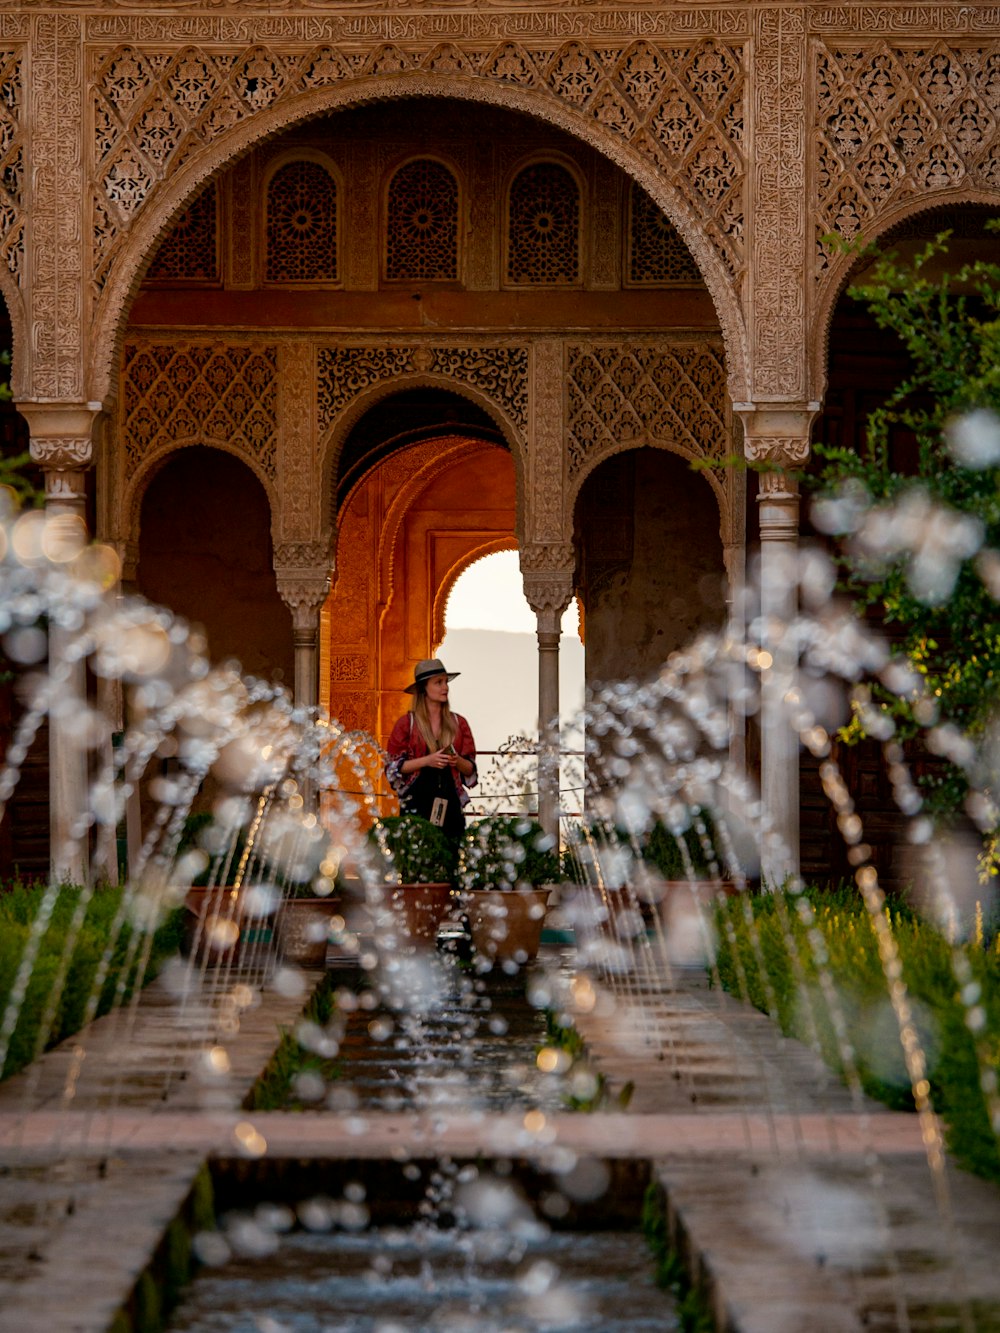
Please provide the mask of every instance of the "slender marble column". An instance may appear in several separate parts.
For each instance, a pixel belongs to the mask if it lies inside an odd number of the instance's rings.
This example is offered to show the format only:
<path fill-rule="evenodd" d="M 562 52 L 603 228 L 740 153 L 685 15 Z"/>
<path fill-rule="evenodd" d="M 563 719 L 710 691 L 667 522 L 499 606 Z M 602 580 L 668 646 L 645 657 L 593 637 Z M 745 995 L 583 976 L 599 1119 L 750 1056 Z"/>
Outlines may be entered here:
<path fill-rule="evenodd" d="M 525 596 L 537 616 L 539 725 L 538 782 L 539 821 L 544 831 L 559 841 L 560 791 L 559 652 L 562 616 L 569 604 L 573 593 L 571 576 L 564 572 L 524 571 Z"/>
<path fill-rule="evenodd" d="M 795 649 L 786 631 L 798 612 L 797 569 L 799 527 L 799 486 L 792 472 L 808 459 L 810 429 L 819 404 L 734 405 L 744 424 L 746 457 L 765 466 L 760 476 L 758 500 L 760 539 L 760 603 L 763 632 L 761 647 L 771 663 L 761 671 L 761 798 L 765 815 L 761 852 L 761 874 L 768 887 L 775 888 L 799 873 L 800 851 L 799 740 L 792 723 L 789 693 L 795 688 L 797 669 Z"/>
<path fill-rule="evenodd" d="M 45 509 L 48 520 L 65 525 L 67 541 L 82 541 L 85 536 L 86 491 L 85 474 L 93 462 L 92 433 L 101 409 L 100 404 L 78 404 L 18 402 L 17 408 L 28 421 L 31 457 L 43 470 L 45 481 Z M 49 717 L 50 876 L 54 882 L 63 880 L 83 884 L 90 881 L 89 857 L 87 752 L 72 734 L 72 718 L 54 706 Z M 70 701 L 86 697 L 84 662 L 66 652 L 73 635 L 54 623 L 49 626 L 49 671 L 58 685 L 55 698 Z"/>

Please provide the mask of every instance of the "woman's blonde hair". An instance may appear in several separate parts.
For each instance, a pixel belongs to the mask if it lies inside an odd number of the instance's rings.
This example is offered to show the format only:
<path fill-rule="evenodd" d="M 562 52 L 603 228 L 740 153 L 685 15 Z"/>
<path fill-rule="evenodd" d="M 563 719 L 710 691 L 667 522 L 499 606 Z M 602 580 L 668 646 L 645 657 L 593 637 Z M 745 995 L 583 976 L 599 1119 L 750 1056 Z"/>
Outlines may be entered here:
<path fill-rule="evenodd" d="M 417 724 L 431 753 L 448 746 L 454 742 L 458 729 L 454 716 L 447 702 L 442 705 L 441 726 L 441 733 L 439 737 L 434 736 L 427 705 L 426 689 L 422 684 L 416 688 L 413 712 Z"/>

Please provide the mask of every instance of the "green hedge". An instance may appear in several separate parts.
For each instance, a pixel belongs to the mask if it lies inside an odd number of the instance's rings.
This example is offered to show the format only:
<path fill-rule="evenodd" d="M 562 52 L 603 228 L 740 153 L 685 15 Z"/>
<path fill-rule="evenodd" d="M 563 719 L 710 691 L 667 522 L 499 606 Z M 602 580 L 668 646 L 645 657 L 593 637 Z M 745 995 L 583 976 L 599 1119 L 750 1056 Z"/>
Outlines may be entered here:
<path fill-rule="evenodd" d="M 855 1068 L 865 1092 L 896 1109 L 913 1109 L 914 1101 L 872 920 L 858 896 L 816 894 L 811 900 L 777 893 L 732 898 L 716 910 L 719 939 L 718 967 L 723 986 L 775 1017 L 784 1032 L 816 1046 L 824 1059 L 842 1078 L 847 1075 L 833 1011 L 826 1001 L 817 954 L 825 953 Z M 963 1165 L 987 1178 L 1000 1180 L 998 1137 L 991 1127 L 982 1076 L 1000 1070 L 1000 953 L 980 939 L 955 946 L 910 910 L 895 905 L 885 909 L 892 927 L 914 1023 L 926 1056 L 931 1102 L 942 1119 L 948 1148 Z M 968 1024 L 970 1008 L 977 1010 L 981 1025 L 974 1034 Z M 810 934 L 810 914 L 821 941 L 818 951 Z M 969 973 L 961 982 L 956 978 L 955 959 Z M 976 988 L 962 1000 L 962 988 Z"/>
<path fill-rule="evenodd" d="M 7 1078 L 31 1062 L 39 1052 L 40 1042 L 46 1050 L 81 1028 L 105 950 L 112 938 L 124 891 L 121 887 L 97 888 L 92 895 L 73 945 L 50 1031 L 43 1042 L 42 1024 L 57 980 L 82 890 L 77 886 L 61 885 L 33 966 L 18 1021 L 14 1029 L 0 1077 Z M 16 884 L 0 891 L 0 1023 L 5 1014 L 34 922 L 46 892 L 45 887 Z M 138 940 L 130 962 L 131 928 L 126 921 L 114 935 L 109 967 L 98 1000 L 96 1017 L 110 1011 L 120 987 L 126 999 L 135 988 L 144 944 Z M 183 911 L 172 911 L 153 935 L 149 964 L 142 977 L 142 985 L 154 978 L 163 960 L 179 950 L 183 925 Z"/>

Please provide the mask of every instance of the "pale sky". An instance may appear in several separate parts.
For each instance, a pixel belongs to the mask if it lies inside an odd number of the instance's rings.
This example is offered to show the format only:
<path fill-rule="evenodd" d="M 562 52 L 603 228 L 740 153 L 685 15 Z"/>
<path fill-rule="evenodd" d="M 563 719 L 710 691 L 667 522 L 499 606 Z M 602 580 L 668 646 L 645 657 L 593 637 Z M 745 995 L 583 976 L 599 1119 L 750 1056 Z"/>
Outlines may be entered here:
<path fill-rule="evenodd" d="M 525 600 L 517 552 L 498 552 L 475 563 L 457 579 L 446 607 L 446 635 L 438 654 L 449 671 L 463 672 L 453 687 L 452 706 L 468 717 L 480 750 L 493 750 L 514 734 L 537 734 L 538 667 L 535 633 L 537 619 Z M 575 600 L 563 618 L 563 636 L 560 648 L 560 712 L 567 728 L 564 743 L 576 749 L 581 743 L 578 731 L 568 725 L 582 710 L 584 695 L 583 647 L 578 637 L 578 617 Z M 491 643 L 485 652 L 463 637 L 466 631 L 499 631 L 520 636 L 517 641 Z"/>
<path fill-rule="evenodd" d="M 464 572 L 455 583 L 446 607 L 446 624 L 448 629 L 489 629 L 535 634 L 536 618 L 524 598 L 518 553 L 514 550 L 496 553 L 478 561 Z M 575 599 L 563 619 L 563 632 L 577 634 L 578 618 Z"/>

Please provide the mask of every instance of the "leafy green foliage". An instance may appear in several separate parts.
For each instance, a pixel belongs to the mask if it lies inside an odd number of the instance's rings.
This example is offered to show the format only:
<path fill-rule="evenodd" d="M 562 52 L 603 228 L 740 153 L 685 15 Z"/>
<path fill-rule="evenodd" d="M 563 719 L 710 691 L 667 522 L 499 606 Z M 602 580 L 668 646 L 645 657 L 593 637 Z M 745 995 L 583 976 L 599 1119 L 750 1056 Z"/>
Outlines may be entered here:
<path fill-rule="evenodd" d="M 683 1333 L 713 1333 L 715 1322 L 702 1296 L 692 1285 L 688 1274 L 670 1239 L 665 1202 L 661 1186 L 654 1179 L 647 1187 L 643 1200 L 641 1226 L 645 1240 L 654 1257 L 657 1286 L 672 1292 L 676 1298 L 679 1327 Z"/>
<path fill-rule="evenodd" d="M 1000 618 L 989 586 L 991 553 L 1000 549 L 1000 466 L 995 460 L 984 464 L 957 455 L 948 435 L 960 417 L 976 410 L 1000 414 L 1000 265 L 979 260 L 947 273 L 936 268 L 948 247 L 948 233 L 942 233 L 907 266 L 891 255 L 879 258 L 865 284 L 851 288 L 851 296 L 864 303 L 879 327 L 897 336 L 909 356 L 909 372 L 882 407 L 867 418 L 865 452 L 817 446 L 815 452 L 823 461 L 820 483 L 822 496 L 866 495 L 880 508 L 914 497 L 917 484 L 932 504 L 981 526 L 984 553 L 961 561 L 951 594 L 940 598 L 915 596 L 909 553 L 897 550 L 876 561 L 847 541 L 841 555 L 843 585 L 863 608 L 876 608 L 900 639 L 897 651 L 923 681 L 938 717 L 975 740 L 981 737 L 994 712 L 1000 683 Z M 960 810 L 968 789 L 967 773 L 951 762 L 923 783 L 930 808 L 947 817 Z M 891 717 L 902 740 L 913 736 L 927 720 L 926 706 L 876 688 L 875 705 Z M 894 442 L 908 436 L 915 443 L 915 470 L 903 471 L 893 456 Z M 868 727 L 860 713 L 845 734 L 849 740 L 867 734 Z"/>
<path fill-rule="evenodd" d="M 467 829 L 459 849 L 459 878 L 463 890 L 499 889 L 508 891 L 520 884 L 541 887 L 559 880 L 561 875 L 560 857 L 552 839 L 546 835 L 538 822 L 523 816 L 488 816 L 471 825 Z"/>
<path fill-rule="evenodd" d="M 708 877 L 711 869 L 708 856 L 702 840 L 693 827 L 676 837 L 658 820 L 649 833 L 643 847 L 643 858 L 652 864 L 664 879 L 670 881 L 687 880 L 689 873 L 680 844 L 682 839 L 687 850 L 696 877 Z M 723 860 L 716 852 L 714 828 L 709 816 L 703 813 L 701 817 L 704 821 L 707 836 L 713 848 L 717 867 Z"/>
<path fill-rule="evenodd" d="M 325 1084 L 341 1076 L 343 1063 L 340 1057 L 325 1058 L 308 1051 L 302 1046 L 295 1033 L 284 1030 L 268 1065 L 256 1082 L 244 1102 L 244 1109 L 260 1111 L 315 1109 L 315 1102 L 308 1105 L 295 1095 L 295 1081 L 300 1074 L 310 1072 L 318 1074 Z M 337 1011 L 336 988 L 332 978 L 326 976 L 310 997 L 299 1022 L 325 1027 Z"/>
<path fill-rule="evenodd" d="M 774 1016 L 784 1032 L 813 1044 L 828 1065 L 842 1077 L 848 1073 L 836 1023 L 842 1019 L 857 1075 L 865 1092 L 896 1109 L 913 1109 L 914 1099 L 871 918 L 860 900 L 840 895 L 832 901 L 817 895 L 811 912 L 803 910 L 804 900 L 792 895 L 766 894 L 734 898 L 717 908 L 718 967 L 723 986 Z M 945 1124 L 947 1144 L 959 1161 L 980 1175 L 1000 1181 L 1000 1147 L 990 1125 L 981 1080 L 982 1067 L 1000 1070 L 1000 954 L 978 943 L 956 947 L 910 910 L 886 907 L 910 998 L 914 1026 L 926 1056 L 931 1101 Z M 967 955 L 985 1026 L 974 1037 L 956 980 L 953 954 L 958 947 Z M 827 956 L 824 966 L 836 994 L 839 1014 L 832 1012 L 827 1000 L 818 954 Z M 813 924 L 822 942 L 817 950 Z"/>
<path fill-rule="evenodd" d="M 110 962 L 97 1002 L 96 1017 L 109 1011 L 119 994 L 126 999 L 138 984 L 145 984 L 156 975 L 163 960 L 179 951 L 183 912 L 174 910 L 156 930 L 152 939 L 149 966 L 139 979 L 139 949 L 129 958 L 132 928 L 127 922 L 116 932 L 114 926 L 124 891 L 121 887 L 98 888 L 92 895 L 74 942 L 49 1034 L 42 1033 L 42 1023 L 57 981 L 82 890 L 77 886 L 61 886 L 32 970 L 18 1020 L 11 1037 L 2 1076 L 8 1077 L 35 1059 L 41 1041 L 47 1050 L 78 1030 L 85 1019 L 105 950 L 111 945 Z M 46 889 L 17 883 L 0 893 L 0 1016 L 6 1008 Z"/>
<path fill-rule="evenodd" d="M 439 828 L 420 816 L 408 814 L 389 817 L 379 821 L 369 832 L 369 840 L 384 853 L 398 877 L 400 883 L 450 883 L 454 880 L 456 852 L 455 847 Z"/>

